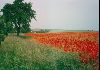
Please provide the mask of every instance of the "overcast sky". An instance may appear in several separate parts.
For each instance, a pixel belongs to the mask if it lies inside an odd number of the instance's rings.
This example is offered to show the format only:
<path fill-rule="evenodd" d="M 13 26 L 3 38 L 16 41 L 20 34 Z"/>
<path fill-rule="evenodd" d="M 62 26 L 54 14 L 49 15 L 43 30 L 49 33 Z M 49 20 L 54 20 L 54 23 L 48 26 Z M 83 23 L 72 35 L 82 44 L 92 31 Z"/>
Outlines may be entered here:
<path fill-rule="evenodd" d="M 99 30 L 99 0 L 24 0 L 27 2 L 31 2 L 33 7 L 32 7 L 37 13 L 36 17 L 37 21 L 36 22 L 33 18 L 31 22 L 31 27 L 32 29 L 37 28 L 42 28 L 57 29 L 61 29 L 76 30 Z M 15 0 L 0 0 L 0 10 L 5 4 L 6 3 L 11 3 Z"/>

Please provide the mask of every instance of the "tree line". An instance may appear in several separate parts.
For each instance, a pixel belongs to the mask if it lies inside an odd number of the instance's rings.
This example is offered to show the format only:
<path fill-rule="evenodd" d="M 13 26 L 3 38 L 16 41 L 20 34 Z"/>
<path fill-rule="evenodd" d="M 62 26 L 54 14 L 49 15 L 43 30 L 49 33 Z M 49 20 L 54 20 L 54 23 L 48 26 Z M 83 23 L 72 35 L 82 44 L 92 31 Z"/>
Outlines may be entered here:
<path fill-rule="evenodd" d="M 32 9 L 32 4 L 31 3 L 27 3 L 22 0 L 15 0 L 12 4 L 8 3 L 4 5 L 4 6 L 1 10 L 0 12 L 2 12 L 2 15 L 0 15 L 0 45 L 2 40 L 3 42 L 5 38 L 8 34 L 9 33 L 15 33 L 16 31 L 18 37 L 20 33 L 30 32 L 28 31 L 32 30 L 30 28 L 30 24 L 28 23 L 30 23 L 32 18 L 34 18 L 36 21 L 36 11 Z"/>

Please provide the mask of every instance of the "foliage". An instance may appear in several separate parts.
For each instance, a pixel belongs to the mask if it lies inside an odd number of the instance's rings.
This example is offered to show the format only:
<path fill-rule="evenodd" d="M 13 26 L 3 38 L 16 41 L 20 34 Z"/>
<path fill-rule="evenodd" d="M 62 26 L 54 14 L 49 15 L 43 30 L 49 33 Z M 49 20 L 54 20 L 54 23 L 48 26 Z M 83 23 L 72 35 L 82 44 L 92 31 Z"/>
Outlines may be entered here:
<path fill-rule="evenodd" d="M 3 12 L 4 19 L 6 23 L 9 22 L 11 23 L 16 30 L 17 31 L 17 35 L 20 35 L 18 34 L 22 31 L 20 30 L 25 30 L 27 28 L 26 32 L 28 30 L 30 26 L 29 22 L 31 22 L 31 19 L 34 18 L 35 20 L 36 11 L 35 11 L 31 9 L 32 7 L 31 3 L 22 2 L 24 1 L 22 0 L 16 0 L 12 3 L 14 4 L 6 4 L 1 11 Z"/>
<path fill-rule="evenodd" d="M 28 24 L 23 24 L 22 29 L 21 27 L 21 32 L 24 33 L 31 32 L 31 29 L 29 27 L 31 26 Z"/>
<path fill-rule="evenodd" d="M 3 34 L 4 33 L 3 29 L 4 31 L 4 23 L 3 18 L 0 14 L 0 33 Z"/>
<path fill-rule="evenodd" d="M 4 23 L 1 15 L 0 17 L 0 44 L 1 46 L 1 41 L 4 41 L 4 37 L 5 31 Z"/>

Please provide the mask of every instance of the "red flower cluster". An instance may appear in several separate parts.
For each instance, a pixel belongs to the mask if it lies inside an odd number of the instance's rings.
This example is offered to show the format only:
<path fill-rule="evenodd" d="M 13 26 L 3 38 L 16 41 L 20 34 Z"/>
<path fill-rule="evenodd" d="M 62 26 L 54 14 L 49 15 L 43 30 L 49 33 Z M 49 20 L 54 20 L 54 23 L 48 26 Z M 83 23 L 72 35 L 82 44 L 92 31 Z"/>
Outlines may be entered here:
<path fill-rule="evenodd" d="M 63 32 L 59 33 L 39 33 L 33 34 L 35 33 L 29 33 L 25 34 L 27 36 L 31 36 L 37 41 L 40 43 L 45 44 L 51 45 L 58 48 L 62 49 L 66 52 L 78 52 L 80 55 L 80 59 L 85 63 L 86 63 L 91 60 L 96 60 L 98 58 L 99 50 L 99 45 L 98 41 L 99 33 L 97 32 Z"/>

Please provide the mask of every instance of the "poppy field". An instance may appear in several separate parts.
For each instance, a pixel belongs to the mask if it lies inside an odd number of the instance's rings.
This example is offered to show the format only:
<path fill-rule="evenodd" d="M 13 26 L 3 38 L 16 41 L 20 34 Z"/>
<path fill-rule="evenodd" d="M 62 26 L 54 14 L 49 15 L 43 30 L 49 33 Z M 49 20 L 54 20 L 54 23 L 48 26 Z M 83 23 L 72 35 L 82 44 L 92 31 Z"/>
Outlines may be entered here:
<path fill-rule="evenodd" d="M 60 49 L 67 53 L 68 52 L 73 52 L 78 53 L 80 57 L 79 57 L 81 61 L 85 64 L 89 63 L 90 62 L 94 62 L 94 68 L 97 69 L 99 63 L 98 59 L 99 61 L 98 56 L 99 58 L 99 33 L 97 32 L 61 32 L 57 33 L 26 33 L 25 36 L 31 36 L 33 39 L 34 40 L 39 43 L 41 44 L 53 46 L 51 47 L 57 47 L 55 48 Z"/>
<path fill-rule="evenodd" d="M 1 43 L 0 50 L 0 70 L 99 70 L 99 33 L 97 32 L 58 32 L 56 33 L 28 33 L 22 34 L 19 36 L 14 35 L 16 34 L 10 34 L 5 38 L 4 42 Z"/>

